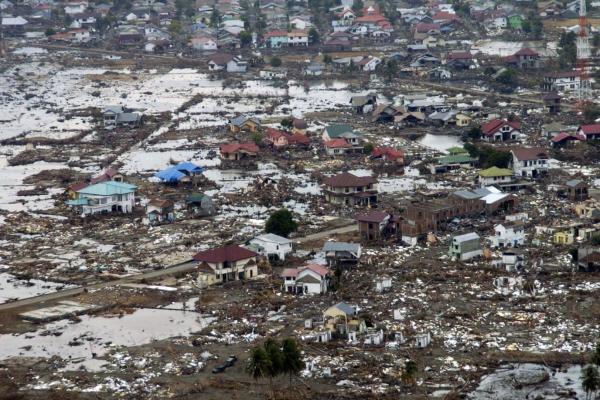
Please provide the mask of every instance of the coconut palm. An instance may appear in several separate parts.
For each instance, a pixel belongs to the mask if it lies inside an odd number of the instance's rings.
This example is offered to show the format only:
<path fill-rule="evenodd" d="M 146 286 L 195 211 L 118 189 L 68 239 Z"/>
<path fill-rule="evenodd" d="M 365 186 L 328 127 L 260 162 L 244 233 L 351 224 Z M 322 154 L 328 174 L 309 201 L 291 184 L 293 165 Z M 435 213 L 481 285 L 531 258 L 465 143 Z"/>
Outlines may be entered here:
<path fill-rule="evenodd" d="M 246 368 L 246 372 L 255 380 L 268 376 L 269 371 L 271 368 L 271 362 L 267 353 L 264 348 L 260 347 L 256 347 L 253 351 Z"/>
<path fill-rule="evenodd" d="M 599 341 L 596 345 L 595 350 L 592 356 L 592 363 L 597 366 L 600 366 L 600 343 Z"/>
<path fill-rule="evenodd" d="M 589 365 L 583 369 L 581 377 L 582 382 L 582 386 L 586 394 L 586 400 L 591 399 L 592 395 L 597 391 L 600 385 L 600 376 L 597 368 L 593 365 Z"/>

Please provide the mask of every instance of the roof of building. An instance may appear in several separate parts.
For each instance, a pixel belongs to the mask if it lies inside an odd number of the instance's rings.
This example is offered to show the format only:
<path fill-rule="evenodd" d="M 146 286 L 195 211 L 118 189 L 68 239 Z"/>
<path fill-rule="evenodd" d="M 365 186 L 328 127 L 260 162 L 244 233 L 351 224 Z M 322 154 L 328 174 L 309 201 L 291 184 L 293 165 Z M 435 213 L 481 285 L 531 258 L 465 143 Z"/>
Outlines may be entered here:
<path fill-rule="evenodd" d="M 380 211 L 371 211 L 371 212 L 364 214 L 359 214 L 356 216 L 356 220 L 360 222 L 367 222 L 380 223 L 384 221 L 387 216 L 388 218 L 389 214 L 388 213 Z"/>
<path fill-rule="evenodd" d="M 376 158 L 384 156 L 391 160 L 403 159 L 404 157 L 404 152 L 401 150 L 388 147 L 376 147 L 371 154 L 371 158 Z"/>
<path fill-rule="evenodd" d="M 336 125 L 330 125 L 325 128 L 326 131 L 330 138 L 336 138 L 345 133 L 350 133 L 354 132 L 352 126 L 345 124 L 338 124 Z"/>
<path fill-rule="evenodd" d="M 251 240 L 258 240 L 262 241 L 275 243 L 280 244 L 288 244 L 292 242 L 292 241 L 284 237 L 275 234 L 269 233 L 261 235 L 260 235 Z"/>
<path fill-rule="evenodd" d="M 498 177 L 511 176 L 513 175 L 513 171 L 511 169 L 499 168 L 495 166 L 488 168 L 479 172 L 479 176 L 484 177 Z"/>
<path fill-rule="evenodd" d="M 353 147 L 346 139 L 342 138 L 337 138 L 327 141 L 325 141 L 324 144 L 326 148 L 333 148 L 331 149 L 340 148 L 351 148 Z"/>
<path fill-rule="evenodd" d="M 297 129 L 305 129 L 309 126 L 308 125 L 304 119 L 293 118 L 293 127 Z"/>
<path fill-rule="evenodd" d="M 74 192 L 78 192 L 79 190 L 83 189 L 88 186 L 88 184 L 84 182 L 75 182 L 68 187 L 68 189 Z"/>
<path fill-rule="evenodd" d="M 482 133 L 489 136 L 494 134 L 498 131 L 504 126 L 508 126 L 515 130 L 520 130 L 521 126 L 520 122 L 514 121 L 509 121 L 502 119 L 494 119 L 487 122 L 481 127 Z"/>
<path fill-rule="evenodd" d="M 537 147 L 533 147 L 531 148 L 512 148 L 511 151 L 517 159 L 517 160 L 521 161 L 541 159 L 548 159 L 548 153 L 545 148 Z"/>
<path fill-rule="evenodd" d="M 185 171 L 189 173 L 196 172 L 202 172 L 203 168 L 194 164 L 195 163 L 187 162 L 180 162 L 173 168 L 175 168 L 179 171 Z"/>
<path fill-rule="evenodd" d="M 202 193 L 192 193 L 187 197 L 186 202 L 190 203 L 201 202 L 206 198 L 210 198 L 208 196 Z"/>
<path fill-rule="evenodd" d="M 539 53 L 529 48 L 523 48 L 513 54 L 516 56 L 539 56 Z"/>
<path fill-rule="evenodd" d="M 587 125 L 582 125 L 580 126 L 580 130 L 585 134 L 600 134 L 600 124 L 585 124 Z"/>
<path fill-rule="evenodd" d="M 227 246 L 216 248 L 199 252 L 193 256 L 193 259 L 200 262 L 214 263 L 229 262 L 234 262 L 258 256 L 258 254 L 254 252 L 236 245 Z"/>
<path fill-rule="evenodd" d="M 225 144 L 220 146 L 221 153 L 234 153 L 240 151 L 244 151 L 252 153 L 258 153 L 259 149 L 257 145 L 253 143 L 233 143 L 229 144 Z"/>
<path fill-rule="evenodd" d="M 369 176 L 364 176 L 360 177 L 347 172 L 345 172 L 340 174 L 330 177 L 324 179 L 323 182 L 325 185 L 333 187 L 344 187 L 363 186 L 372 184 L 377 182 L 376 178 Z"/>
<path fill-rule="evenodd" d="M 577 134 L 564 132 L 562 132 L 552 138 L 551 141 L 554 143 L 560 143 L 566 140 L 575 140 L 584 141 L 586 140 L 585 136 Z"/>
<path fill-rule="evenodd" d="M 219 54 L 215 54 L 210 57 L 209 62 L 211 62 L 217 65 L 225 65 L 229 62 L 233 60 L 234 56 L 232 54 L 218 53 Z"/>
<path fill-rule="evenodd" d="M 149 205 L 160 208 L 166 208 L 171 207 L 175 204 L 170 200 L 166 199 L 153 199 L 149 201 L 148 205 Z"/>
<path fill-rule="evenodd" d="M 323 247 L 323 251 L 327 252 L 332 251 L 336 252 L 339 251 L 358 252 L 360 249 L 360 244 L 356 243 L 338 242 L 330 241 L 325 242 Z"/>
<path fill-rule="evenodd" d="M 478 158 L 474 158 L 467 154 L 458 154 L 456 155 L 450 155 L 439 157 L 435 162 L 439 165 L 456 164 L 467 164 L 476 162 Z"/>
<path fill-rule="evenodd" d="M 352 306 L 344 302 L 340 302 L 329 308 L 335 308 L 343 312 L 343 313 L 347 315 L 351 315 L 355 314 L 356 310 L 355 307 Z"/>
<path fill-rule="evenodd" d="M 476 233 L 475 232 L 472 232 L 464 234 L 461 235 L 453 236 L 453 241 L 459 242 L 459 243 L 472 240 L 479 240 L 480 236 Z"/>
<path fill-rule="evenodd" d="M 580 76 L 580 73 L 577 71 L 551 71 L 553 72 L 548 72 L 544 74 L 544 77 L 557 79 L 564 78 L 572 78 L 570 77 L 576 78 Z"/>
<path fill-rule="evenodd" d="M 170 167 L 170 168 L 160 171 L 155 174 L 155 176 L 165 182 L 178 182 L 185 177 L 186 177 L 186 175 L 174 167 Z"/>
<path fill-rule="evenodd" d="M 81 194 L 88 195 L 109 196 L 113 195 L 126 194 L 135 192 L 137 187 L 134 185 L 122 182 L 108 181 L 92 185 L 78 191 L 77 192 Z"/>

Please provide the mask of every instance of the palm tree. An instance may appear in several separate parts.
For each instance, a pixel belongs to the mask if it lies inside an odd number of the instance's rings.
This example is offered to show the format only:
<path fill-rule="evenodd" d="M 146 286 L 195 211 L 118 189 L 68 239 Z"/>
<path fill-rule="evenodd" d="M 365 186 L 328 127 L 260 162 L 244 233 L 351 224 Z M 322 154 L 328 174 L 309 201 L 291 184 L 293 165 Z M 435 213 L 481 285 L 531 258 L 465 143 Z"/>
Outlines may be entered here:
<path fill-rule="evenodd" d="M 596 392 L 600 385 L 600 378 L 598 370 L 594 365 L 589 365 L 583 369 L 581 378 L 582 382 L 582 386 L 586 393 L 586 400 L 591 398 L 592 394 Z"/>
<path fill-rule="evenodd" d="M 302 359 L 301 353 L 299 349 L 295 340 L 291 338 L 288 338 L 283 341 L 283 365 L 282 372 L 289 374 L 290 388 L 292 384 L 292 375 L 298 375 L 304 367 L 304 363 Z"/>
<path fill-rule="evenodd" d="M 600 366 L 600 343 L 599 341 L 596 345 L 595 350 L 592 356 L 592 364 L 597 365 L 595 366 Z"/>
<path fill-rule="evenodd" d="M 273 379 L 279 375 L 283 372 L 283 356 L 280 344 L 276 340 L 269 338 L 264 344 L 264 349 L 270 362 L 270 365 L 266 372 L 269 378 L 269 382 L 271 389 L 272 396 L 274 399 Z"/>
<path fill-rule="evenodd" d="M 401 377 L 404 384 L 414 384 L 418 370 L 416 362 L 410 360 L 406 362 L 404 372 Z"/>
<path fill-rule="evenodd" d="M 256 347 L 253 351 L 246 368 L 246 372 L 254 379 L 256 380 L 266 377 L 271 367 L 271 362 L 267 353 L 264 348 L 260 347 Z"/>

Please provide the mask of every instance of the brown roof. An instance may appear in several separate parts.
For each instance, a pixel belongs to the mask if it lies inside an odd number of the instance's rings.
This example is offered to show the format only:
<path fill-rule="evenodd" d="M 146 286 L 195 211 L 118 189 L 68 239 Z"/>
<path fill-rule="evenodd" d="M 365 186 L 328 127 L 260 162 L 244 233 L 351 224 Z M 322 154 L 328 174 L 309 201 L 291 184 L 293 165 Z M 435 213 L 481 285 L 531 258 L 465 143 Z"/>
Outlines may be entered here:
<path fill-rule="evenodd" d="M 545 148 L 537 147 L 531 148 L 512 148 L 511 150 L 515 157 L 520 161 L 532 160 L 543 159 L 548 159 L 548 153 Z"/>
<path fill-rule="evenodd" d="M 68 187 L 68 189 L 74 192 L 76 192 L 85 188 L 89 185 L 88 184 L 84 182 L 76 182 L 74 183 Z"/>
<path fill-rule="evenodd" d="M 196 254 L 193 259 L 200 262 L 214 263 L 233 262 L 251 258 L 258 256 L 258 254 L 254 252 L 236 245 L 231 245 L 222 247 L 203 251 Z"/>
<path fill-rule="evenodd" d="M 159 208 L 165 208 L 170 207 L 174 205 L 172 201 L 165 199 L 151 199 L 148 204 Z"/>
<path fill-rule="evenodd" d="M 360 214 L 356 216 L 357 221 L 364 222 L 368 222 L 381 223 L 388 215 L 388 213 L 379 211 L 372 211 L 372 212 L 365 214 Z"/>
<path fill-rule="evenodd" d="M 212 62 L 218 65 L 224 65 L 226 64 L 234 58 L 233 55 L 220 53 L 221 54 L 215 54 L 211 56 L 209 62 Z"/>
<path fill-rule="evenodd" d="M 370 176 L 360 177 L 354 175 L 347 172 L 345 172 L 334 176 L 326 178 L 322 181 L 325 185 L 335 187 L 348 187 L 363 186 L 375 183 L 377 182 L 376 178 Z"/>

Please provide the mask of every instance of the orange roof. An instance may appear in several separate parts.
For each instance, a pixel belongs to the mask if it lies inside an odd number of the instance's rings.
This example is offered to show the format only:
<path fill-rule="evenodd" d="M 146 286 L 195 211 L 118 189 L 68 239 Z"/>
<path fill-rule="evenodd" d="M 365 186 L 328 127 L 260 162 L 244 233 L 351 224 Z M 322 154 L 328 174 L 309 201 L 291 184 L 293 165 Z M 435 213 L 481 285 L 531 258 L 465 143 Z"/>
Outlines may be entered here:
<path fill-rule="evenodd" d="M 325 142 L 325 147 L 328 148 L 350 148 L 353 146 L 352 145 L 342 138 L 337 138 L 339 139 L 333 139 Z"/>
<path fill-rule="evenodd" d="M 233 153 L 241 151 L 244 151 L 252 153 L 258 153 L 259 149 L 257 145 L 253 143 L 233 143 L 229 144 L 221 145 L 220 148 L 221 153 Z"/>

